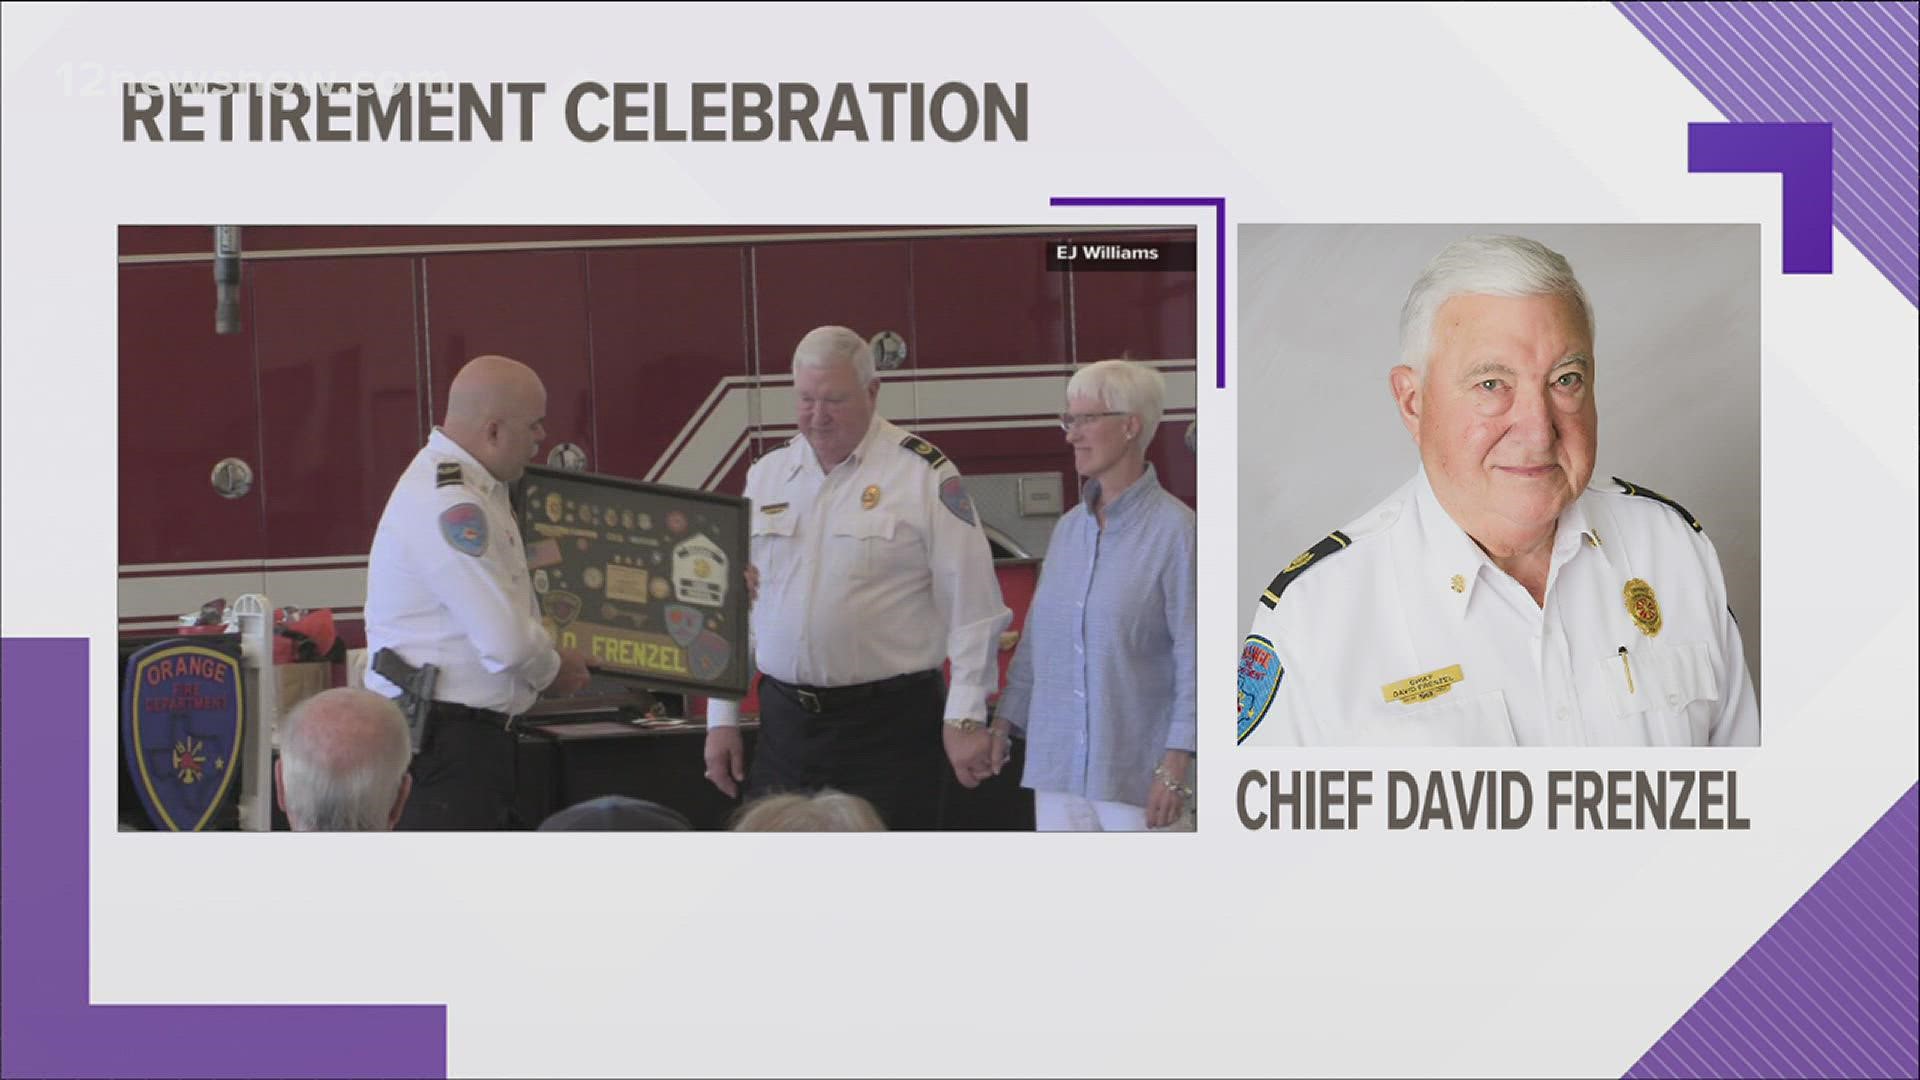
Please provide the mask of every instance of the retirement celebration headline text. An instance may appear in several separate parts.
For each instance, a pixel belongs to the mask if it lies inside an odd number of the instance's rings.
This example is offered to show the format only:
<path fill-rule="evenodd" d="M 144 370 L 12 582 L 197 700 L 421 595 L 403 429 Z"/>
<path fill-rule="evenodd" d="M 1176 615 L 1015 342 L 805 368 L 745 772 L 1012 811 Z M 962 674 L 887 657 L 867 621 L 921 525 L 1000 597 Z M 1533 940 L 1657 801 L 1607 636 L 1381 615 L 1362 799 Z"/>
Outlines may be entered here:
<path fill-rule="evenodd" d="M 1028 141 L 1028 84 L 887 82 L 817 86 L 809 83 L 697 82 L 689 84 L 581 81 L 556 97 L 568 135 L 581 142 L 907 142 Z M 121 81 L 123 142 L 530 142 L 536 137 L 536 117 L 549 88 L 538 82 L 451 83 Z"/>

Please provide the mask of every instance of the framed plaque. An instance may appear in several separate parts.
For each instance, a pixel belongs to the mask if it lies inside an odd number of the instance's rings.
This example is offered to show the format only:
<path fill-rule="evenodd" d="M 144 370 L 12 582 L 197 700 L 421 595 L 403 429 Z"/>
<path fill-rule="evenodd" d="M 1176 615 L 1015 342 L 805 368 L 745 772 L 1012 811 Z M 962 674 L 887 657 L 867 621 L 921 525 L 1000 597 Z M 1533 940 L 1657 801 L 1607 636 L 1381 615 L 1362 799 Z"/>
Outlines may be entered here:
<path fill-rule="evenodd" d="M 530 466 L 514 491 L 530 573 L 542 617 L 560 645 L 582 650 L 594 672 L 634 680 L 646 686 L 724 698 L 743 697 L 749 682 L 747 567 L 749 502 L 744 498 L 602 475 Z"/>

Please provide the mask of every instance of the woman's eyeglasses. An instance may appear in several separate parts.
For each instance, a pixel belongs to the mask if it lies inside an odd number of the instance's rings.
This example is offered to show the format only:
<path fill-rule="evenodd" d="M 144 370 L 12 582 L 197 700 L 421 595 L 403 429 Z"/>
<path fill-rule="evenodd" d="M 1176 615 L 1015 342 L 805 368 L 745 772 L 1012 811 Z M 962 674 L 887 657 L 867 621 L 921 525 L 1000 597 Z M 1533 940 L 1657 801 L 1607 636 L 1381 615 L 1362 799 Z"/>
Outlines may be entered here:
<path fill-rule="evenodd" d="M 1079 427 L 1098 419 L 1112 417 L 1128 415 L 1120 410 L 1088 413 L 1064 413 L 1060 415 L 1059 420 L 1062 430 L 1070 433 Z"/>

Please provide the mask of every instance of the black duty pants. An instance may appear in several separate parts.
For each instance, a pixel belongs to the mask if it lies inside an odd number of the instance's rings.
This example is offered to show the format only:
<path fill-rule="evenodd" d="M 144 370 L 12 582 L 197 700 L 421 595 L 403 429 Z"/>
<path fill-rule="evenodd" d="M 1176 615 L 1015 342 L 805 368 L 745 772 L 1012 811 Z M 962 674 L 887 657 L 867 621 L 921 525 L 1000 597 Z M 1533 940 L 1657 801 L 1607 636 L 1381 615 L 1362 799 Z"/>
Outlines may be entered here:
<path fill-rule="evenodd" d="M 783 685 L 766 678 L 760 683 L 761 724 L 746 793 L 748 798 L 780 792 L 807 792 L 829 788 L 863 797 L 874 804 L 890 830 L 928 830 L 938 827 L 944 776 L 948 767 L 942 734 L 946 689 L 938 671 L 890 686 L 872 696 L 818 713 L 811 712 Z"/>
<path fill-rule="evenodd" d="M 513 810 L 516 801 L 515 740 L 506 729 L 503 716 L 436 701 L 423 748 L 412 760 L 413 787 L 398 826 L 399 830 L 504 830 L 524 827 Z"/>

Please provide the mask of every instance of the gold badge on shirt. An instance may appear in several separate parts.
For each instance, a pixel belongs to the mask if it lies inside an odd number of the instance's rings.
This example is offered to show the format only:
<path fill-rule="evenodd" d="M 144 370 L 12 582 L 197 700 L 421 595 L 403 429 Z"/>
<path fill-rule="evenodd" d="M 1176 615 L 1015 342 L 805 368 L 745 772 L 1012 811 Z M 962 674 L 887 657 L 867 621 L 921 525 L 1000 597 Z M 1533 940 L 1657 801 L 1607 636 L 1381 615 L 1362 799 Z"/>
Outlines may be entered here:
<path fill-rule="evenodd" d="M 1461 665 L 1457 664 L 1381 686 L 1383 700 L 1390 703 L 1414 704 L 1428 701 L 1449 692 L 1453 684 L 1463 681 L 1464 677 Z"/>
<path fill-rule="evenodd" d="M 1639 630 L 1648 637 L 1657 636 L 1663 625 L 1663 620 L 1653 588 L 1644 580 L 1636 578 L 1627 582 L 1623 589 L 1624 602 L 1629 613 Z"/>
<path fill-rule="evenodd" d="M 863 492 L 861 498 L 861 505 L 863 509 L 871 510 L 878 504 L 881 494 L 881 489 L 876 485 L 869 485 Z"/>

